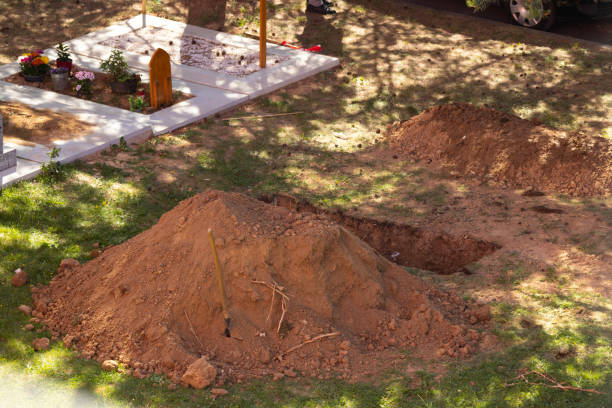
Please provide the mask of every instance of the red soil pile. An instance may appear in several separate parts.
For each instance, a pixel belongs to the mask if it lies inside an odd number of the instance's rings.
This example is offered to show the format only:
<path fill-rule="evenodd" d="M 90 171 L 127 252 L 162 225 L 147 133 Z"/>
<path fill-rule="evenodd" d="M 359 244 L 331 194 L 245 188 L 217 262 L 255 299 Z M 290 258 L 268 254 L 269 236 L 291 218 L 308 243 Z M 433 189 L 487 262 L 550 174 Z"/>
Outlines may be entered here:
<path fill-rule="evenodd" d="M 106 249 L 101 255 L 85 264 L 65 261 L 48 287 L 34 289 L 35 313 L 56 335 L 64 335 L 64 342 L 75 345 L 83 356 L 101 361 L 114 359 L 132 366 L 138 376 L 164 372 L 177 382 L 189 365 L 201 356 L 206 356 L 217 369 L 217 383 L 281 372 L 293 376 L 296 370 L 308 375 L 327 377 L 332 373 L 355 379 L 390 366 L 400 358 L 399 348 L 412 348 L 415 355 L 426 357 L 466 357 L 483 347 L 490 347 L 492 337 L 481 334 L 467 325 L 481 325 L 490 319 L 487 307 L 463 301 L 452 294 L 439 291 L 382 257 L 352 233 L 321 215 L 294 212 L 234 193 L 207 191 L 182 202 L 163 216 L 155 226 L 120 245 Z M 223 271 L 231 321 L 231 339 L 222 335 L 225 328 L 213 259 L 206 231 L 214 230 Z M 287 297 L 283 316 L 282 296 L 260 282 L 276 284 Z M 336 332 L 333 336 L 318 339 L 294 350 L 292 348 L 320 335 Z"/>
<path fill-rule="evenodd" d="M 463 176 L 473 176 L 487 180 L 492 180 L 521 188 L 528 188 L 551 193 L 563 193 L 574 196 L 591 195 L 604 195 L 612 192 L 612 145 L 607 139 L 554 130 L 530 121 L 486 107 L 477 107 L 465 104 L 450 104 L 432 108 L 405 122 L 391 126 L 388 136 L 389 147 L 401 155 L 427 160 L 446 166 Z"/>

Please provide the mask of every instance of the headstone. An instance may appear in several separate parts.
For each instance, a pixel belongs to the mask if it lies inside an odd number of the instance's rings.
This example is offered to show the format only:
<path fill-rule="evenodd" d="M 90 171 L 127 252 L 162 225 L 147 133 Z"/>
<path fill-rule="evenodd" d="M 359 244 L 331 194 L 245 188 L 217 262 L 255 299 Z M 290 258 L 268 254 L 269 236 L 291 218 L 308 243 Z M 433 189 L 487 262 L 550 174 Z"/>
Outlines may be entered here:
<path fill-rule="evenodd" d="M 11 150 L 4 152 L 3 145 L 3 127 L 2 118 L 0 115 L 0 171 L 2 171 L 12 167 L 16 167 L 16 150 Z"/>
<path fill-rule="evenodd" d="M 157 108 L 161 105 L 170 105 L 172 102 L 172 87 L 171 72 L 170 57 L 168 53 L 159 47 L 153 54 L 149 64 L 150 72 L 150 97 L 151 107 Z"/>

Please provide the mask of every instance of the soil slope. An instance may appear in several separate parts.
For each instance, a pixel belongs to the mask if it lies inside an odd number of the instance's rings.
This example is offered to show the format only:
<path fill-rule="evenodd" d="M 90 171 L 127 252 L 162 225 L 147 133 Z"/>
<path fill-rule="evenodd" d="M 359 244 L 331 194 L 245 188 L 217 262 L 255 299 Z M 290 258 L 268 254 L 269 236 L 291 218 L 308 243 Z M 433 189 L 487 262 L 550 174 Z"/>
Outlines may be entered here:
<path fill-rule="evenodd" d="M 400 359 L 397 347 L 411 347 L 416 355 L 427 358 L 436 356 L 465 357 L 491 345 L 492 338 L 473 329 L 489 320 L 488 307 L 464 302 L 452 294 L 439 291 L 385 259 L 349 231 L 320 215 L 294 212 L 234 193 L 207 191 L 182 202 L 163 216 L 155 226 L 120 245 L 106 249 L 100 256 L 83 265 L 64 263 L 48 287 L 34 289 L 35 313 L 56 335 L 63 334 L 65 343 L 74 344 L 83 356 L 99 360 L 115 359 L 131 366 L 139 376 L 164 372 L 177 382 L 188 365 L 201 356 L 206 356 L 217 368 L 219 382 L 297 369 L 307 375 L 326 376 L 331 372 L 355 379 L 392 365 Z M 215 234 L 223 271 L 231 319 L 231 339 L 224 336 L 224 324 L 214 264 L 206 232 L 211 227 Z M 293 352 L 288 350 L 318 335 L 335 332 L 339 334 L 307 344 Z M 274 285 L 287 296 L 284 317 L 281 296 L 263 283 Z"/>
<path fill-rule="evenodd" d="M 486 180 L 492 180 L 521 188 L 530 188 L 547 193 L 563 193 L 574 196 L 609 194 L 612 190 L 612 144 L 604 138 L 588 137 L 582 134 L 557 131 L 527 120 L 486 107 L 477 107 L 465 104 L 450 104 L 432 108 L 405 122 L 393 126 L 389 129 L 388 140 L 390 148 L 403 156 L 409 156 L 447 166 L 460 175 L 477 177 Z"/>

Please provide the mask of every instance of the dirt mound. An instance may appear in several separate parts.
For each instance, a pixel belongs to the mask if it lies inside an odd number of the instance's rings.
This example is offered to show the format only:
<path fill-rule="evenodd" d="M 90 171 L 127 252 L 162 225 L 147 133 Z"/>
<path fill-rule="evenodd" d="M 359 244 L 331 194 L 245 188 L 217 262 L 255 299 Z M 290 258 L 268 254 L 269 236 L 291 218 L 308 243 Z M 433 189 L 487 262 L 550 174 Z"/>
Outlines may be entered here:
<path fill-rule="evenodd" d="M 83 356 L 101 361 L 111 359 L 126 363 L 140 376 L 164 372 L 177 382 L 189 365 L 201 356 L 207 357 L 218 370 L 217 383 L 280 372 L 292 376 L 297 369 L 304 374 L 326 377 L 333 371 L 346 378 L 357 378 L 392 365 L 400 356 L 397 347 L 412 347 L 415 355 L 426 357 L 442 356 L 467 357 L 491 340 L 466 325 L 478 325 L 490 319 L 487 307 L 463 301 L 452 294 L 439 291 L 380 256 L 370 247 L 350 232 L 321 215 L 294 212 L 234 193 L 208 191 L 184 201 L 163 216 L 155 226 L 120 245 L 106 249 L 100 256 L 83 265 L 65 259 L 49 287 L 34 289 L 35 313 L 57 335 L 64 335 L 64 342 L 74 344 Z M 223 271 L 232 325 L 230 338 L 223 336 L 224 324 L 213 260 L 206 232 L 209 227 L 215 232 Z"/>
<path fill-rule="evenodd" d="M 460 175 L 491 179 L 521 188 L 529 188 L 551 193 L 563 193 L 575 196 L 609 194 L 612 190 L 612 144 L 603 138 L 586 136 L 581 134 L 553 130 L 537 123 L 485 107 L 476 107 L 465 104 L 451 104 L 432 108 L 405 122 L 390 127 L 388 137 L 390 148 L 405 156 L 427 159 L 449 167 Z"/>

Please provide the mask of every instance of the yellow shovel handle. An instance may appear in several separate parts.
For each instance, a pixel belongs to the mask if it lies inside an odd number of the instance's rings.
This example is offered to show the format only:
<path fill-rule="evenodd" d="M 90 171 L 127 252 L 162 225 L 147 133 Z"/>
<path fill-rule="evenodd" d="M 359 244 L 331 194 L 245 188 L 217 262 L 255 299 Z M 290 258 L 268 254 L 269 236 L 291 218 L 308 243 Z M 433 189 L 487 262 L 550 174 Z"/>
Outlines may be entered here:
<path fill-rule="evenodd" d="M 208 232 L 209 239 L 211 246 L 215 263 L 218 280 L 220 293 L 221 297 L 224 316 L 225 320 L 229 318 L 229 314 L 227 309 L 226 300 L 221 269 L 221 268 L 212 231 L 210 228 Z"/>

